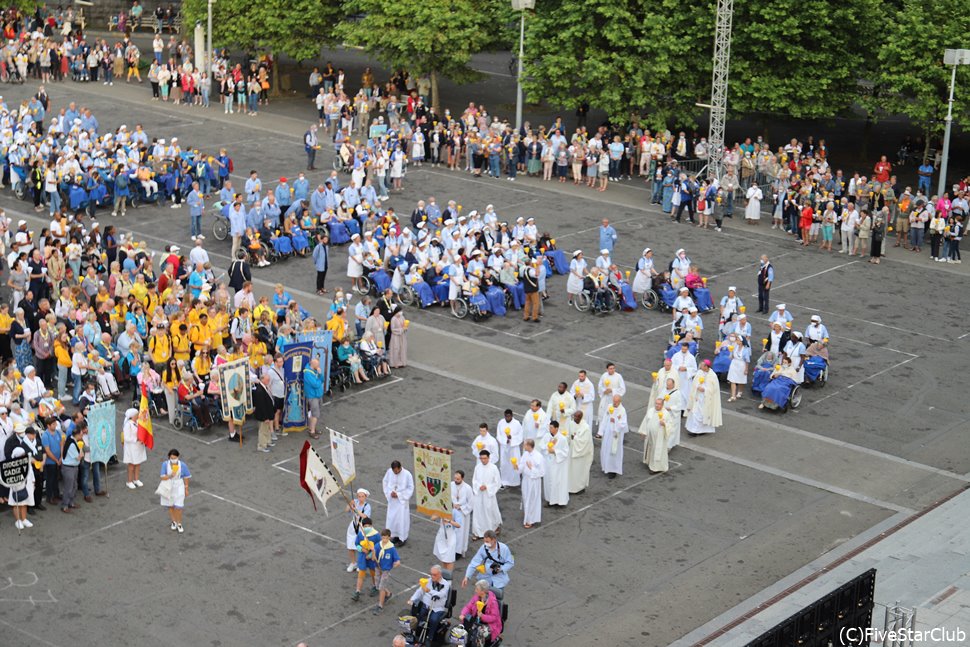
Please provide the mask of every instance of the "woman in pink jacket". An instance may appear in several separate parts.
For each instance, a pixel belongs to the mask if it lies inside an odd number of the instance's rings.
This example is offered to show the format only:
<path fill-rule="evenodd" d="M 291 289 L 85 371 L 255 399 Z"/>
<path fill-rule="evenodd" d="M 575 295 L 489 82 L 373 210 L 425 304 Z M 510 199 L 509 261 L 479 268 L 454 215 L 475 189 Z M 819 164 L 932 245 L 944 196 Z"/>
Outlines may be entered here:
<path fill-rule="evenodd" d="M 489 641 L 493 642 L 500 637 L 503 629 L 501 614 L 501 609 L 495 594 L 490 591 L 490 586 L 486 580 L 478 580 L 475 585 L 475 594 L 462 610 L 458 621 L 463 623 L 470 639 L 482 624 L 487 625 L 489 630 Z"/>

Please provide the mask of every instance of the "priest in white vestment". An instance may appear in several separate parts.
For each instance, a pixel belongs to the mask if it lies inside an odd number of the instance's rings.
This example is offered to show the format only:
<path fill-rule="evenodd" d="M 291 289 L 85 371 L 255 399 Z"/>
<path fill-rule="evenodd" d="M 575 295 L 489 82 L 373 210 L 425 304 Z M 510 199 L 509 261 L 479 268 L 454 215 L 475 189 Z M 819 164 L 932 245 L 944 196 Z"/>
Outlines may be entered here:
<path fill-rule="evenodd" d="M 594 421 L 594 409 L 593 404 L 595 400 L 596 392 L 596 387 L 588 378 L 585 370 L 579 370 L 578 378 L 572 385 L 572 392 L 577 405 L 577 408 L 583 412 L 583 418 L 587 424 L 592 428 Z"/>
<path fill-rule="evenodd" d="M 530 402 L 529 409 L 524 416 L 522 424 L 523 430 L 523 439 L 536 439 L 547 429 L 549 418 L 545 411 L 542 408 L 541 402 L 534 400 Z"/>
<path fill-rule="evenodd" d="M 468 549 L 473 507 L 472 503 L 473 495 L 472 487 L 465 480 L 464 470 L 456 470 L 454 477 L 454 483 L 451 489 L 451 497 L 454 511 L 462 513 L 462 522 L 456 537 L 456 549 L 457 557 L 461 558 Z"/>
<path fill-rule="evenodd" d="M 543 478 L 546 474 L 545 467 L 545 460 L 540 452 L 535 451 L 535 441 L 527 440 L 524 444 L 525 450 L 516 462 L 518 471 L 521 475 L 522 508 L 524 513 L 523 525 L 527 530 L 541 521 Z"/>
<path fill-rule="evenodd" d="M 567 424 L 566 429 L 569 439 L 570 454 L 569 471 L 569 494 L 575 494 L 582 492 L 588 487 L 594 451 L 592 433 L 589 425 L 586 421 L 583 411 L 579 410 L 573 415 L 573 419 Z"/>
<path fill-rule="evenodd" d="M 600 429 L 603 435 L 603 440 L 601 444 L 601 466 L 603 471 L 611 479 L 623 473 L 623 441 L 628 429 L 628 422 L 627 415 L 620 396 L 614 394 L 612 402 L 604 412 L 604 416 L 601 420 Z"/>
<path fill-rule="evenodd" d="M 681 394 L 676 385 L 676 377 L 668 377 L 666 383 L 666 387 L 660 391 L 658 396 L 663 398 L 665 408 L 673 418 L 670 425 L 668 425 L 668 450 L 679 445 L 681 440 L 681 427 L 683 423 L 682 419 L 683 415 Z"/>
<path fill-rule="evenodd" d="M 604 436 L 603 427 L 604 421 L 607 417 L 606 410 L 613 402 L 614 396 L 618 396 L 622 398 L 625 394 L 626 388 L 622 375 L 616 372 L 615 364 L 609 363 L 606 368 L 606 372 L 601 375 L 598 385 L 598 391 L 600 396 L 600 400 L 597 415 L 597 419 L 599 423 L 597 430 L 597 438 L 601 438 Z"/>
<path fill-rule="evenodd" d="M 681 350 L 671 357 L 672 367 L 677 373 L 677 384 L 681 394 L 681 408 L 687 410 L 691 382 L 697 371 L 697 365 L 696 358 L 689 351 L 689 346 L 685 343 L 681 345 Z"/>
<path fill-rule="evenodd" d="M 717 427 L 722 426 L 721 395 L 717 375 L 710 368 L 710 360 L 704 360 L 692 384 L 689 401 L 688 415 L 686 426 L 688 432 L 695 435 L 715 433 Z"/>
<path fill-rule="evenodd" d="M 643 461 L 648 467 L 651 472 L 665 472 L 669 470 L 668 457 L 668 438 L 670 434 L 669 430 L 674 423 L 679 424 L 679 420 L 675 421 L 665 408 L 663 398 L 656 398 L 652 407 L 649 407 L 640 428 L 640 433 L 644 435 L 644 444 Z"/>
<path fill-rule="evenodd" d="M 557 386 L 557 391 L 552 394 L 546 409 L 551 420 L 555 420 L 562 428 L 570 418 L 576 409 L 576 402 L 573 394 L 568 391 L 568 385 L 564 382 L 560 382 Z"/>
<path fill-rule="evenodd" d="M 501 478 L 499 470 L 491 461 L 491 456 L 489 450 L 482 450 L 479 457 L 479 461 L 474 470 L 472 486 L 474 511 L 472 521 L 472 529 L 473 539 L 481 538 L 487 530 L 497 530 L 502 524 L 502 519 L 497 500 L 497 494 L 501 487 Z"/>
<path fill-rule="evenodd" d="M 519 487 L 520 472 L 515 469 L 512 459 L 518 459 L 521 454 L 521 448 L 523 440 L 523 432 L 522 425 L 514 417 L 512 409 L 505 409 L 504 418 L 498 422 L 496 429 L 496 438 L 499 448 L 499 467 L 503 485 L 507 487 Z"/>
<path fill-rule="evenodd" d="M 487 423 L 481 423 L 479 426 L 479 432 L 475 439 L 470 445 L 473 456 L 477 459 L 481 450 L 487 450 L 494 456 L 498 456 L 498 444 L 495 437 L 490 434 Z"/>
<path fill-rule="evenodd" d="M 414 492 L 414 482 L 411 473 L 402 467 L 400 462 L 395 460 L 385 474 L 382 484 L 388 507 L 385 527 L 391 531 L 391 536 L 396 545 L 402 545 L 408 540 L 410 525 L 409 501 Z"/>
<path fill-rule="evenodd" d="M 569 478 L 568 474 L 569 466 L 569 444 L 567 435 L 557 421 L 551 421 L 546 433 L 538 440 L 538 446 L 546 461 L 545 476 L 543 483 L 544 496 L 549 505 L 556 506 L 564 506 L 568 504 L 569 496 Z"/>
<path fill-rule="evenodd" d="M 653 382 L 651 386 L 650 399 L 651 402 L 658 397 L 662 397 L 661 391 L 665 388 L 668 378 L 673 378 L 675 387 L 679 376 L 678 372 L 673 366 L 673 362 L 671 358 L 665 358 L 662 368 L 652 374 Z"/>

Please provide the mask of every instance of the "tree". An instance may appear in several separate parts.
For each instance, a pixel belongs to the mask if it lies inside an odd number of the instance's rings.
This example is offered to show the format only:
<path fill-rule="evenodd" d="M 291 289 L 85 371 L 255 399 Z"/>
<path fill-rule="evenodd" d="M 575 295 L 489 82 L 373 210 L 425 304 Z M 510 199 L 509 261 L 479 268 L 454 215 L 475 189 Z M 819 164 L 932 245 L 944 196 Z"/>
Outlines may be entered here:
<path fill-rule="evenodd" d="M 902 114 L 910 118 L 925 134 L 926 148 L 924 156 L 928 153 L 930 139 L 943 134 L 952 68 L 943 65 L 944 49 L 966 47 L 966 35 L 970 30 L 970 21 L 964 4 L 959 0 L 906 0 L 894 19 L 886 21 L 878 48 L 877 63 L 872 74 L 873 92 L 862 102 L 876 116 L 883 114 Z M 954 103 L 954 123 L 970 128 L 970 71 L 966 65 L 957 68 L 957 90 Z"/>
<path fill-rule="evenodd" d="M 494 0 L 347 0 L 344 6 L 346 15 L 356 17 L 340 24 L 335 33 L 347 44 L 359 46 L 390 67 L 406 69 L 411 73 L 430 76 L 432 102 L 435 112 L 441 114 L 438 83 L 442 76 L 460 83 L 475 80 L 479 76 L 470 66 L 471 56 L 486 47 L 497 38 L 502 27 L 492 19 L 495 15 Z"/>
<path fill-rule="evenodd" d="M 255 0 L 215 0 L 213 4 L 213 47 L 236 46 L 261 50 L 277 55 L 285 55 L 297 60 L 318 58 L 323 45 L 334 42 L 334 29 L 342 11 L 339 0 L 287 0 L 284 7 L 274 3 Z M 201 22 L 204 26 L 207 21 L 207 0 L 184 0 L 182 10 L 186 25 Z M 278 65 L 274 65 L 273 90 L 278 89 Z"/>

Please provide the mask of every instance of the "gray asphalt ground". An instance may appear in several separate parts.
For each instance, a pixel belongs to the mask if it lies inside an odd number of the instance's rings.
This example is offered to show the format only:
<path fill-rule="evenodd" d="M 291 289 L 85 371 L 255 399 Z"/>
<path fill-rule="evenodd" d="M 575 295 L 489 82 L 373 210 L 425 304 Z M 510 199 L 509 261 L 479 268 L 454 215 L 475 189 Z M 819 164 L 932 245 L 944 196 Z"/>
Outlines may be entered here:
<path fill-rule="evenodd" d="M 969 335 L 965 316 L 968 291 L 964 266 L 942 266 L 890 247 L 888 260 L 880 266 L 798 247 L 789 237 L 731 220 L 722 235 L 674 224 L 652 207 L 642 184 L 611 185 L 605 194 L 556 183 L 474 179 L 463 173 L 425 167 L 409 171 L 404 188 L 389 204 L 407 214 L 419 198 L 457 199 L 467 211 L 492 202 L 502 217 L 532 216 L 566 249 L 596 250 L 599 219 L 607 215 L 620 232 L 614 259 L 631 267 L 644 246 L 651 246 L 662 264 L 682 245 L 699 265 L 717 299 L 735 284 L 754 312 L 756 258 L 766 252 L 777 266 L 773 303 L 787 301 L 800 329 L 816 311 L 831 331 L 832 367 L 828 386 L 807 392 L 800 410 L 766 415 L 752 398 L 725 405 L 725 423 L 715 436 L 689 440 L 671 453 L 671 472 L 653 477 L 639 461 L 641 439 L 629 436 L 623 477 L 607 482 L 594 463 L 592 486 L 562 511 L 544 510 L 544 524 L 527 532 L 521 528 L 517 491 L 504 491 L 499 498 L 516 564 L 506 596 L 512 608 L 505 636 L 508 645 L 666 645 L 889 516 L 918 510 L 969 482 L 970 460 L 964 439 L 970 414 L 958 371 L 965 367 Z M 285 437 L 270 455 L 255 454 L 255 425 L 242 449 L 224 441 L 223 431 L 193 436 L 156 421 L 156 448 L 145 467 L 145 489 L 129 492 L 117 467 L 109 473 L 109 499 L 100 498 L 69 516 L 53 511 L 37 514 L 35 529 L 18 536 L 8 515 L 0 526 L 0 644 L 77 645 L 295 645 L 388 645 L 396 630 L 395 612 L 430 564 L 435 525 L 415 514 L 402 568 L 394 573 L 396 596 L 383 616 L 372 618 L 369 598 L 354 604 L 343 543 L 347 520 L 335 500 L 328 515 L 314 511 L 294 474 L 303 437 Z M 564 278 L 555 277 L 541 324 L 525 324 L 514 316 L 479 323 L 455 320 L 446 310 L 410 311 L 410 367 L 383 381 L 337 395 L 325 408 L 324 424 L 357 436 L 358 484 L 372 491 L 379 525 L 385 519 L 379 482 L 392 458 L 411 463 L 407 438 L 454 447 L 456 468 L 473 469 L 469 446 L 479 421 L 496 422 L 506 406 L 521 412 L 531 396 L 546 400 L 559 380 L 571 381 L 581 366 L 598 375 L 607 360 L 616 361 L 630 388 L 625 402 L 635 425 L 641 419 L 650 378 L 665 345 L 669 315 L 641 311 L 597 317 L 566 307 Z M 95 111 L 104 129 L 143 122 L 150 133 L 205 150 L 228 147 L 236 163 L 236 185 L 255 167 L 266 184 L 305 167 L 301 138 L 312 112 L 293 106 L 254 118 L 150 103 L 148 88 L 66 85 L 50 88 L 55 107 L 73 99 Z M 194 472 L 183 535 L 169 532 L 167 516 L 153 495 L 157 465 L 174 445 Z M 188 210 L 147 207 L 111 221 L 157 250 L 170 241 L 188 246 Z M 315 313 L 327 305 L 313 295 L 312 263 L 295 259 L 255 272 L 260 292 L 280 281 Z M 2 192 L 0 203 L 10 215 L 40 225 L 29 206 Z M 335 248 L 328 288 L 344 285 L 344 251 Z M 215 264 L 225 267 L 230 244 L 207 240 Z M 29 87 L 3 89 L 8 104 L 25 96 Z M 754 319 L 755 331 L 767 330 L 766 321 Z M 713 350 L 710 335 L 701 355 Z"/>

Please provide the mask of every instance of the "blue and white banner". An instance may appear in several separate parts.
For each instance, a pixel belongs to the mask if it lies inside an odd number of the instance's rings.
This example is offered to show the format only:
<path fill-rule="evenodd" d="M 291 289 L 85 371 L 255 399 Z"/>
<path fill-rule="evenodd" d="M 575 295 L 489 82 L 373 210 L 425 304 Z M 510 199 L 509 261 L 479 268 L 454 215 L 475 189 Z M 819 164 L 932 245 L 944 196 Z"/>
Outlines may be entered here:
<path fill-rule="evenodd" d="M 88 424 L 88 438 L 90 445 L 91 463 L 107 463 L 111 457 L 117 454 L 116 419 L 116 407 L 113 401 L 108 400 L 91 406 L 88 410 L 87 420 Z"/>
<path fill-rule="evenodd" d="M 330 374 L 332 347 L 332 331 L 326 330 L 315 330 L 317 331 L 299 333 L 295 335 L 295 342 L 308 342 L 313 343 L 311 357 L 319 360 L 322 374 L 323 374 L 324 390 L 326 392 L 330 390 Z"/>
<path fill-rule="evenodd" d="M 304 393 L 302 374 L 304 369 L 308 366 L 312 356 L 313 344 L 309 342 L 299 342 L 285 345 L 282 350 L 284 361 L 284 381 L 286 393 L 283 412 L 283 431 L 287 433 L 305 431 L 308 426 L 307 402 Z"/>

